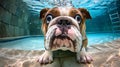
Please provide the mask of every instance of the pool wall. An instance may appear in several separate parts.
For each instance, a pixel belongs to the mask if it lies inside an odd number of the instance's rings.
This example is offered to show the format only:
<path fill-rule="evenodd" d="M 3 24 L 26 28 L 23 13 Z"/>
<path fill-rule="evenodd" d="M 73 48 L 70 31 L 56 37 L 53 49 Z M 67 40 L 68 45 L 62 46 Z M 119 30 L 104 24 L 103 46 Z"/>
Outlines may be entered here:
<path fill-rule="evenodd" d="M 34 35 L 41 35 L 43 34 L 41 29 L 41 25 L 42 23 L 40 19 L 39 18 L 39 14 L 40 10 L 44 8 L 48 7 L 50 6 L 42 4 L 39 6 L 35 6 L 38 8 L 34 10 L 38 10 L 37 12 L 33 10 L 30 6 L 33 5 L 31 6 L 35 5 L 34 3 L 36 2 L 37 3 L 35 4 L 40 3 L 39 0 L 22 0 L 18 1 L 14 0 L 9 1 L 5 0 L 0 0 L 0 38 L 9 37 L 25 36 Z M 98 6 L 94 7 L 94 6 L 89 8 L 84 7 L 85 8 L 89 11 L 92 17 L 92 19 L 87 21 L 86 23 L 87 29 L 86 31 L 89 33 L 93 33 L 114 32 L 116 29 L 120 34 L 120 31 L 117 30 L 120 30 L 120 26 L 116 26 L 116 25 L 120 25 L 120 22 L 116 23 L 116 24 L 112 24 L 112 23 L 111 19 L 109 15 L 114 14 L 115 11 L 119 12 L 118 13 L 119 16 L 120 14 L 120 4 L 119 6 L 120 0 L 110 0 L 111 4 L 107 4 L 109 3 L 105 1 L 103 1 L 104 6 L 101 6 L 99 2 L 97 2 L 98 4 Z M 73 0 L 72 3 L 75 6 L 73 7 L 80 8 L 76 5 L 77 1 L 75 0 Z M 94 5 L 93 2 L 94 0 L 92 1 L 87 1 L 89 2 L 85 1 L 89 4 L 92 5 Z M 114 9 L 110 10 L 112 8 L 118 8 L 114 10 L 112 10 Z M 115 29 L 113 31 L 113 26 L 115 25 Z M 105 7 L 107 5 L 106 9 L 105 9 L 101 7 Z M 95 16 L 96 14 L 101 14 L 96 16 Z M 98 9 L 95 8 L 98 7 Z M 108 7 L 109 9 L 109 10 L 107 9 Z M 48 1 L 43 1 L 46 2 Z M 8 5 L 10 6 L 5 6 Z M 114 4 L 115 2 L 115 6 Z M 101 1 L 102 3 L 102 0 Z"/>
<path fill-rule="evenodd" d="M 30 35 L 28 36 L 22 36 L 10 37 L 0 38 L 0 43 L 8 42 L 18 40 L 27 38 L 34 37 L 43 37 L 43 35 Z"/>

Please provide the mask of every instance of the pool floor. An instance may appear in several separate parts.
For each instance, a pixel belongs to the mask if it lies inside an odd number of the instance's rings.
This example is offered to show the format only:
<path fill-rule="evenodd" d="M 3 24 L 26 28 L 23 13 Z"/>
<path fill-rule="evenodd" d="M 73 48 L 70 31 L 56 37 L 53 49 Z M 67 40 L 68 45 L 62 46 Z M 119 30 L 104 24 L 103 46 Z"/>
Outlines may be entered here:
<path fill-rule="evenodd" d="M 44 48 L 44 37 L 40 36 L 36 37 L 33 37 L 25 38 L 17 40 L 6 42 L 0 42 L 0 48 L 10 48 L 24 50 L 43 50 Z M 100 34 L 96 33 L 98 34 L 87 34 L 88 40 L 88 46 L 93 45 L 99 44 L 112 41 L 119 38 L 119 36 L 115 36 L 114 34 L 110 33 L 98 33 Z"/>

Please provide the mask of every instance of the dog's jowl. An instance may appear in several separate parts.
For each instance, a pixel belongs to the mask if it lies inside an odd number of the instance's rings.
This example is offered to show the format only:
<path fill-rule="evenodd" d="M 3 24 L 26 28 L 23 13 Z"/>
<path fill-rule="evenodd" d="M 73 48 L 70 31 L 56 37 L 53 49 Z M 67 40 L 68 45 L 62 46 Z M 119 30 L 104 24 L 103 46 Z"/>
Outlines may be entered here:
<path fill-rule="evenodd" d="M 56 7 L 54 8 L 50 8 L 52 9 L 48 8 L 42 9 L 40 12 L 40 18 L 42 21 L 42 30 L 44 34 L 45 38 L 44 41 L 45 39 L 45 49 L 46 49 L 44 53 L 42 54 L 38 60 L 41 64 L 45 64 L 50 63 L 53 61 L 54 61 L 53 56 L 53 51 L 60 50 L 64 50 L 62 51 L 68 50 L 72 52 L 76 52 L 76 58 L 79 63 L 90 63 L 92 60 L 92 58 L 87 54 L 85 49 L 87 45 L 87 39 L 85 29 L 86 31 L 85 20 L 90 19 L 91 19 L 91 17 L 89 13 L 86 9 L 82 8 L 78 8 L 77 10 L 77 8 L 69 7 Z"/>

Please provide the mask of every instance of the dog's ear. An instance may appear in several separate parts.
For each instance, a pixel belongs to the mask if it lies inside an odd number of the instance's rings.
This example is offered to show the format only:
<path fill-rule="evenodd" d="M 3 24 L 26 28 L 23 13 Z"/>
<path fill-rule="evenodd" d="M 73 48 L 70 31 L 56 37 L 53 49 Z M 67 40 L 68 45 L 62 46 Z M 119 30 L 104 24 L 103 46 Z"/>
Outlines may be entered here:
<path fill-rule="evenodd" d="M 45 15 L 49 9 L 50 8 L 45 8 L 41 10 L 40 13 L 40 19 L 44 18 Z"/>
<path fill-rule="evenodd" d="M 88 13 L 87 9 L 83 8 L 78 8 L 78 9 L 86 19 L 92 19 L 92 16 L 91 18 L 89 11 Z"/>

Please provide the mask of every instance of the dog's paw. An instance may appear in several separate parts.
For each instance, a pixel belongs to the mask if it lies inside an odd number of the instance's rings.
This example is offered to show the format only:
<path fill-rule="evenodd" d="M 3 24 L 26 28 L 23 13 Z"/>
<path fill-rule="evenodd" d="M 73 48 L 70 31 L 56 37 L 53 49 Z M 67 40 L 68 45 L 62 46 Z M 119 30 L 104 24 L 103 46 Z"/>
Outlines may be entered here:
<path fill-rule="evenodd" d="M 83 64 L 89 63 L 90 64 L 93 60 L 91 56 L 85 53 L 79 53 L 81 54 L 77 54 L 77 59 L 78 63 L 85 63 Z"/>
<path fill-rule="evenodd" d="M 48 64 L 53 62 L 52 52 L 46 51 L 38 58 L 40 59 L 36 60 L 41 64 Z"/>

